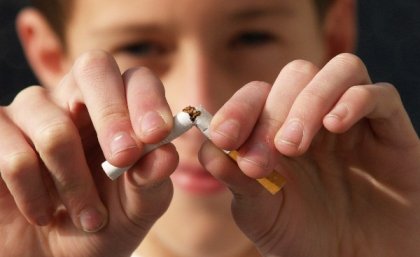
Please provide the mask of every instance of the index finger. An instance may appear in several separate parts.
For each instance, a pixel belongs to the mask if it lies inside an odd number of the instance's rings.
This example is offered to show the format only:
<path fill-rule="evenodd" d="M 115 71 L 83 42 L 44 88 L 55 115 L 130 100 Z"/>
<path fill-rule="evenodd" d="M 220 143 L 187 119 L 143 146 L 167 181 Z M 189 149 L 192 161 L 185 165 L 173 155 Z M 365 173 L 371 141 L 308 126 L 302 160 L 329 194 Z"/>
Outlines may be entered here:
<path fill-rule="evenodd" d="M 285 120 L 275 138 L 275 143 L 278 150 L 282 153 L 289 156 L 295 156 L 304 153 L 309 147 L 313 138 L 321 127 L 323 118 L 331 109 L 345 91 L 352 86 L 371 83 L 370 77 L 364 64 L 357 56 L 349 54 L 341 54 L 334 58 L 321 69 L 296 98 Z"/>
<path fill-rule="evenodd" d="M 157 78 L 147 69 L 133 69 L 121 75 L 119 68 L 113 57 L 101 51 L 94 51 L 86 54 L 79 58 L 75 64 L 72 74 L 75 82 L 80 89 L 83 100 L 87 108 L 98 136 L 99 142 L 106 158 L 109 162 L 118 167 L 124 167 L 133 164 L 140 156 L 143 142 L 148 143 L 162 139 L 170 130 L 172 123 L 172 117 L 169 107 L 164 99 L 164 93 L 163 86 Z"/>

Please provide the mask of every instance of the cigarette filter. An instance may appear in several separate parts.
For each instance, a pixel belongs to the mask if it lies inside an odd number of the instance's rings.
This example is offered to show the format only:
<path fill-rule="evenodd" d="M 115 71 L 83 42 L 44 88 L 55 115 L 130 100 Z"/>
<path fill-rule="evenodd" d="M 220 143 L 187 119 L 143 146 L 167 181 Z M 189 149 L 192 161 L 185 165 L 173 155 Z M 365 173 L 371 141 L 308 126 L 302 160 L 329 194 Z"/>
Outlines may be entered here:
<path fill-rule="evenodd" d="M 188 107 L 183 110 L 189 113 L 195 125 L 206 137 L 210 139 L 209 129 L 211 120 L 212 120 L 212 115 L 202 107 L 194 108 L 196 107 Z M 280 175 L 277 171 L 273 170 L 268 176 L 257 180 L 261 185 L 273 195 L 280 191 L 283 186 L 284 186 L 286 181 L 284 177 Z M 222 150 L 230 157 L 236 161 L 238 153 L 237 151 L 232 151 Z"/>
<path fill-rule="evenodd" d="M 147 144 L 144 148 L 141 157 L 145 155 L 155 149 L 170 142 L 178 137 L 190 129 L 194 125 L 191 120 L 190 115 L 185 112 L 180 112 L 174 116 L 174 124 L 173 128 L 167 137 L 158 143 L 154 144 Z M 113 180 L 117 179 L 119 176 L 132 167 L 133 166 L 123 167 L 118 167 L 114 166 L 106 161 L 102 163 L 102 167 L 106 174 Z"/>

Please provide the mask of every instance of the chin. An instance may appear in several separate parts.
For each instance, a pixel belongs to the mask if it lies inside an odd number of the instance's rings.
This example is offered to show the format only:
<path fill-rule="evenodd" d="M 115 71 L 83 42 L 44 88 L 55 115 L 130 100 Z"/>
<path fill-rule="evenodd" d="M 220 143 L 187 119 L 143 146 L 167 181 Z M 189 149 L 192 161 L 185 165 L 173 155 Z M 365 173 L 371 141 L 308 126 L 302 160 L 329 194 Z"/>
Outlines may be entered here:
<path fill-rule="evenodd" d="M 149 254 L 149 256 L 164 257 L 174 256 L 193 257 L 221 257 L 244 256 L 244 254 L 255 250 L 251 243 L 236 225 L 232 217 L 230 209 L 231 201 L 231 195 L 229 191 L 225 189 L 217 193 L 207 194 L 205 198 L 203 194 L 193 194 L 189 191 L 185 192 L 184 188 L 177 188 L 175 185 L 175 191 L 173 200 L 167 212 L 156 222 L 145 241 L 148 249 L 153 249 L 155 255 Z M 245 256 L 258 256 L 260 255 L 247 255 Z"/>

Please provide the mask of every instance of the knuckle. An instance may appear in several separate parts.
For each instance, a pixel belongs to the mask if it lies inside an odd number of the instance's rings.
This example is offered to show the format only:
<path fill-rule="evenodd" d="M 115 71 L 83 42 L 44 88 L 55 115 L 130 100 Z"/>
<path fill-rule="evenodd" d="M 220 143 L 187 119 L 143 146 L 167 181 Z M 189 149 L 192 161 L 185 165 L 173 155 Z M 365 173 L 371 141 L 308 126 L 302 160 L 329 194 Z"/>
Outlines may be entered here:
<path fill-rule="evenodd" d="M 113 59 L 107 52 L 100 50 L 94 50 L 85 53 L 80 56 L 75 62 L 73 71 L 76 78 L 81 77 L 83 78 L 88 77 L 100 77 L 104 75 L 108 71 L 104 68 L 111 63 L 113 63 Z"/>
<path fill-rule="evenodd" d="M 38 96 L 46 94 L 45 93 L 46 89 L 42 87 L 37 85 L 33 85 L 26 88 L 19 92 L 11 103 L 10 107 L 18 106 L 20 108 L 23 103 L 24 107 L 28 102 L 34 100 L 32 99 L 37 99 Z"/>
<path fill-rule="evenodd" d="M 1 166 L 2 176 L 8 181 L 12 183 L 19 181 L 26 177 L 27 173 L 32 171 L 33 169 L 38 167 L 38 159 L 35 153 L 31 151 L 20 151 L 3 156 L 1 162 L 2 162 Z"/>
<path fill-rule="evenodd" d="M 367 101 L 373 97 L 373 93 L 367 87 L 363 86 L 353 86 L 349 88 L 349 93 L 357 99 Z"/>
<path fill-rule="evenodd" d="M 248 107 L 251 109 L 248 111 L 253 111 L 251 110 L 256 108 L 255 103 L 263 101 L 265 102 L 266 99 L 270 91 L 272 86 L 268 83 L 263 81 L 253 81 L 249 83 L 243 88 L 242 96 L 237 99 L 239 101 L 246 105 L 253 105 Z"/>
<path fill-rule="evenodd" d="M 100 50 L 93 50 L 87 52 L 83 54 L 77 59 L 75 63 L 75 67 L 76 69 L 80 68 L 80 72 L 87 68 L 91 67 L 95 67 L 103 65 L 103 64 L 108 62 L 111 58 L 111 57 L 107 52 Z"/>
<path fill-rule="evenodd" d="M 124 120 L 129 118 L 128 115 L 128 111 L 127 113 L 126 107 L 120 104 L 109 104 L 98 110 L 100 111 L 98 111 L 100 119 L 103 121 L 101 122 L 107 123 L 108 121 L 113 122 L 117 120 Z"/>
<path fill-rule="evenodd" d="M 404 106 L 402 101 L 401 96 L 398 90 L 394 85 L 389 83 L 382 82 L 377 84 L 374 86 L 379 86 L 384 92 L 383 100 L 384 99 L 388 99 L 386 100 L 388 107 L 389 111 L 388 112 L 389 116 L 392 116 L 397 114 L 404 110 Z"/>
<path fill-rule="evenodd" d="M 378 83 L 377 86 L 381 86 L 385 91 L 386 89 L 387 95 L 388 93 L 391 97 L 395 97 L 399 99 L 400 99 L 400 94 L 398 90 L 393 84 L 385 82 L 380 82 L 382 83 Z"/>
<path fill-rule="evenodd" d="M 54 174 L 53 177 L 55 186 L 59 196 L 65 205 L 73 209 L 78 209 L 82 208 L 85 204 L 91 197 L 90 193 L 92 188 L 88 183 L 84 181 L 79 179 L 75 179 L 75 178 L 71 176 L 67 176 L 67 174 L 63 174 Z"/>
<path fill-rule="evenodd" d="M 57 188 L 61 195 L 63 195 L 69 200 L 69 204 L 73 206 L 78 205 L 75 203 L 81 202 L 82 200 L 86 195 L 81 192 L 86 192 L 87 186 L 87 185 L 81 181 L 72 179 L 65 176 L 57 176 L 55 177 Z M 76 197 L 79 196 L 81 197 Z"/>
<path fill-rule="evenodd" d="M 47 203 L 49 199 L 48 195 L 42 190 L 34 190 L 34 192 L 30 192 L 32 193 L 26 195 L 20 199 L 20 203 L 24 208 L 26 213 L 31 216 L 36 216 L 36 215 L 41 208 L 44 208 Z"/>
<path fill-rule="evenodd" d="M 126 70 L 123 74 L 124 77 L 129 77 L 134 75 L 138 75 L 142 76 L 146 75 L 147 76 L 152 75 L 154 74 L 152 70 L 145 66 L 139 66 L 137 67 L 133 67 Z"/>
<path fill-rule="evenodd" d="M 305 60 L 297 59 L 299 60 L 295 60 L 287 64 L 283 69 L 284 71 L 289 72 L 295 73 L 303 75 L 312 75 L 316 74 L 319 70 L 319 68 L 317 66 L 310 62 Z"/>
<path fill-rule="evenodd" d="M 143 66 L 131 68 L 124 72 L 122 76 L 124 81 L 127 86 L 131 83 L 136 84 L 142 84 L 142 87 L 136 87 L 136 92 L 142 93 L 146 92 L 148 94 L 152 93 L 157 93 L 160 95 L 165 95 L 165 89 L 163 85 L 159 79 L 151 69 L 147 67 Z"/>
<path fill-rule="evenodd" d="M 341 53 L 334 58 L 334 61 L 342 65 L 347 70 L 349 74 L 355 74 L 358 72 L 362 71 L 367 74 L 367 70 L 365 65 L 361 59 L 357 56 L 353 54 L 347 53 Z"/>
<path fill-rule="evenodd" d="M 73 125 L 69 120 L 65 119 L 52 122 L 44 126 L 38 130 L 34 137 L 34 141 L 37 149 L 41 155 L 55 155 L 66 152 L 71 149 L 74 143 L 78 138 L 77 133 Z"/>
<path fill-rule="evenodd" d="M 309 104 L 313 106 L 323 106 L 326 105 L 324 104 L 329 102 L 329 96 L 327 91 L 326 93 L 326 89 L 321 86 L 314 87 L 312 86 L 313 87 L 308 87 L 302 91 L 301 96 L 303 98 L 303 102 Z"/>
<path fill-rule="evenodd" d="M 267 88 L 267 89 L 271 87 L 272 86 L 268 83 L 263 81 L 253 81 L 249 83 L 248 82 L 247 86 L 253 88 L 257 89 L 257 91 L 259 91 L 263 88 Z"/>

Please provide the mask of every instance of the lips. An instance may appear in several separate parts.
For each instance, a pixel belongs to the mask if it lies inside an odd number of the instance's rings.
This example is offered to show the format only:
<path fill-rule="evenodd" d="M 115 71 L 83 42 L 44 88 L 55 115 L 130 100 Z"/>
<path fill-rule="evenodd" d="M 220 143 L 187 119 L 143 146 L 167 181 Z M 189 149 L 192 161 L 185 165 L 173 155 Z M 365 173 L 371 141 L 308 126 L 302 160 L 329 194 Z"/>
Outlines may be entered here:
<path fill-rule="evenodd" d="M 171 177 L 175 187 L 180 189 L 189 193 L 200 194 L 214 194 L 225 190 L 226 187 L 219 181 L 216 179 L 208 172 L 200 166 L 188 165 L 181 163 Z"/>

